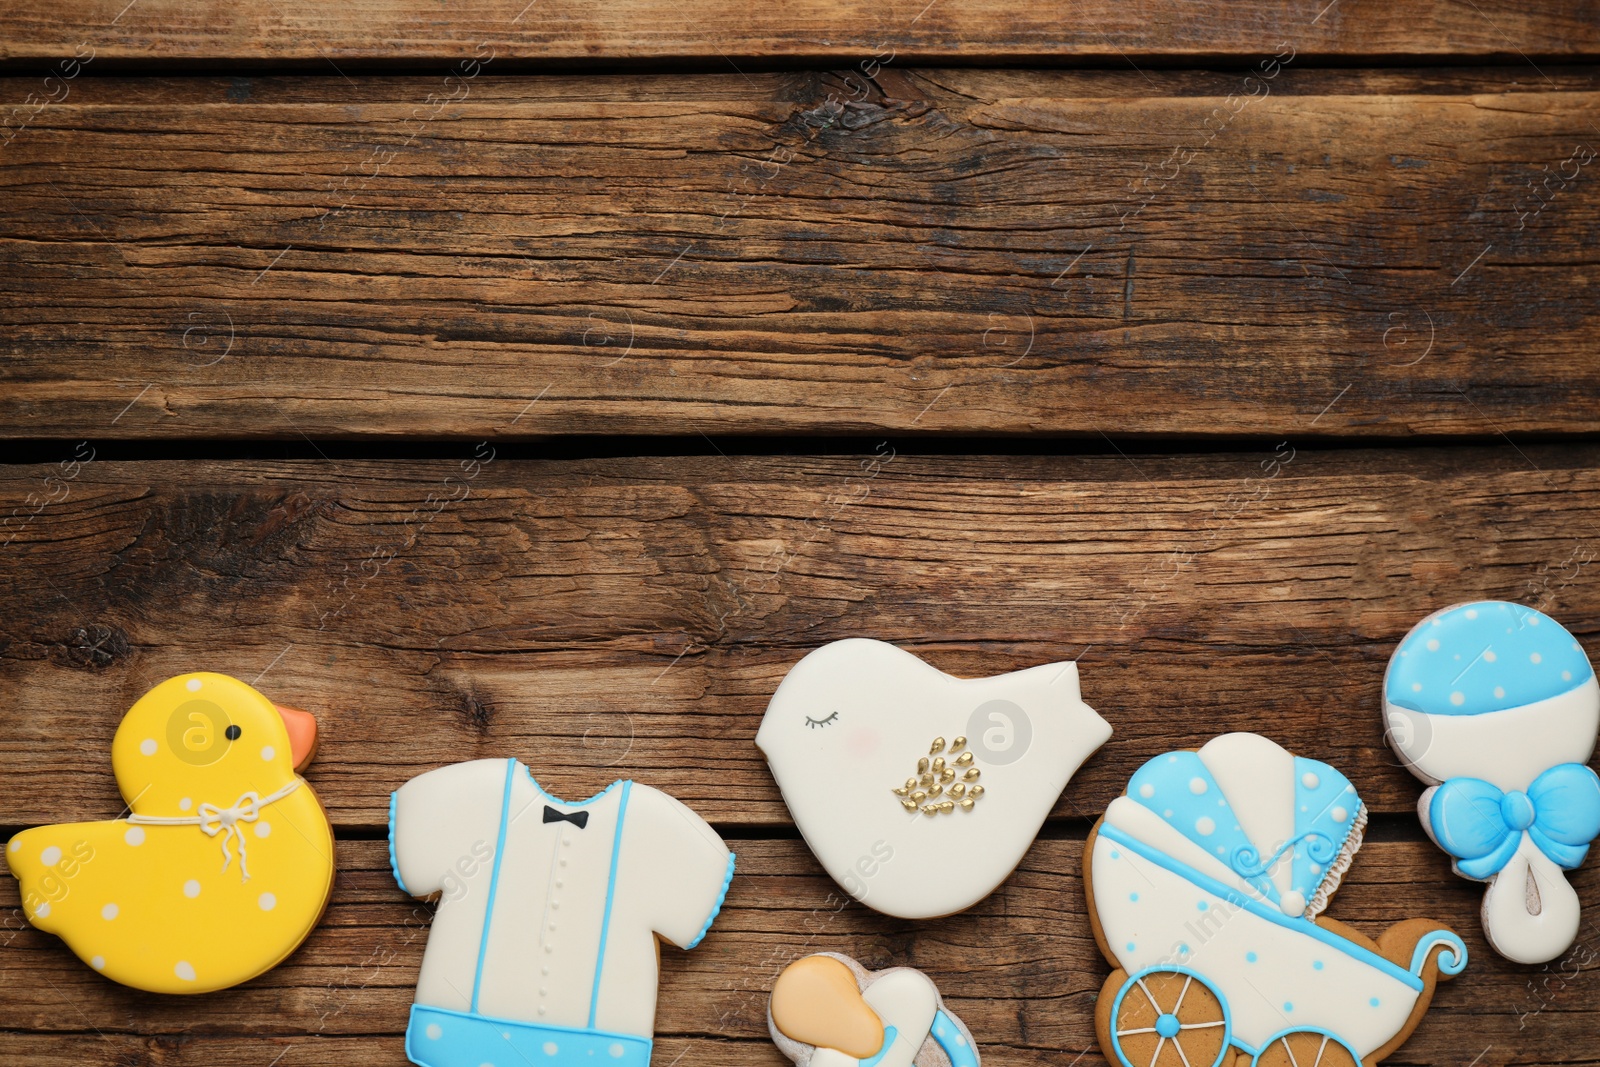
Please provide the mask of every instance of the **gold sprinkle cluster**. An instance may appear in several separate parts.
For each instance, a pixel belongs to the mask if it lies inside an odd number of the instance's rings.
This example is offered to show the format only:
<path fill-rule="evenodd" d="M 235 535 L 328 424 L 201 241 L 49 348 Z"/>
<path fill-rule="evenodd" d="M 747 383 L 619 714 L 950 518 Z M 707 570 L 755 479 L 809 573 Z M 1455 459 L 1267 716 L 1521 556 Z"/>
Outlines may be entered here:
<path fill-rule="evenodd" d="M 966 736 L 957 736 L 946 746 L 945 737 L 939 736 L 932 741 L 927 756 L 918 759 L 915 776 L 907 778 L 903 784 L 892 789 L 906 811 L 912 813 L 919 811 L 928 816 L 953 813 L 956 808 L 970 812 L 985 793 L 985 787 L 978 783 L 981 771 L 973 765 L 974 754 L 966 749 Z"/>

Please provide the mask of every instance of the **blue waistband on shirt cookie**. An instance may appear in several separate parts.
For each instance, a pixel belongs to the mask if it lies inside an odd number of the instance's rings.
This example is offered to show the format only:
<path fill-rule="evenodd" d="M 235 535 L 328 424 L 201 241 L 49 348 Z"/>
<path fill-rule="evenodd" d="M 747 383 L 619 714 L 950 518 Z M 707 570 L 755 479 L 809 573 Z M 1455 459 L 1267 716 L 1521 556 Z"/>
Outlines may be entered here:
<path fill-rule="evenodd" d="M 582 1063 L 586 1067 L 650 1067 L 651 1039 L 611 1032 L 551 1026 L 495 1018 L 417 1004 L 413 1005 L 406 1037 L 406 1056 L 421 1067 L 526 1067 L 566 1067 Z"/>

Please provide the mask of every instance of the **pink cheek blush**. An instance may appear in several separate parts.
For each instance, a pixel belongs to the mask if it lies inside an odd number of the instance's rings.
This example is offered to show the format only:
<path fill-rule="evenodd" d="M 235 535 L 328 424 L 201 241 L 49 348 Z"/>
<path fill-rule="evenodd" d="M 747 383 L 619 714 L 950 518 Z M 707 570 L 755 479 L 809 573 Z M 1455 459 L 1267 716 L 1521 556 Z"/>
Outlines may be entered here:
<path fill-rule="evenodd" d="M 881 736 L 877 731 L 869 728 L 860 728 L 850 732 L 846 739 L 846 750 L 852 757 L 870 757 L 876 754 L 880 748 Z"/>

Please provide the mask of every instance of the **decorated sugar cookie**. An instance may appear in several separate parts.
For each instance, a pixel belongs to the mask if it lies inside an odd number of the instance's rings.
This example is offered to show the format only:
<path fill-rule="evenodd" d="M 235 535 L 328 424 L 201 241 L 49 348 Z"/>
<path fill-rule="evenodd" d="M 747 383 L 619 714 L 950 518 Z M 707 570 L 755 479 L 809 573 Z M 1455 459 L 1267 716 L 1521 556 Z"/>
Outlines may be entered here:
<path fill-rule="evenodd" d="M 648 1066 L 653 1039 L 660 938 L 690 950 L 706 935 L 722 904 L 734 871 L 734 856 L 706 823 L 677 800 L 650 787 L 623 780 L 585 801 L 569 802 L 548 795 L 516 759 L 485 759 L 447 766 L 416 777 L 396 791 L 391 801 L 390 844 L 394 874 L 403 890 L 417 897 L 438 897 L 438 907 L 425 952 L 406 1039 L 407 1056 L 422 1067 L 478 1067 L 489 1064 Z"/>
<path fill-rule="evenodd" d="M 159 993 L 203 993 L 239 984 L 275 966 L 298 946 L 315 926 L 329 898 L 334 872 L 334 840 L 328 820 L 311 787 L 295 773 L 311 762 L 317 737 L 312 715 L 275 704 L 247 684 L 218 673 L 193 673 L 171 678 L 149 691 L 126 713 L 112 741 L 112 767 L 130 814 L 116 820 L 37 827 L 15 835 L 6 846 L 6 862 L 21 884 L 24 913 L 35 927 L 58 936 L 95 970 L 124 985 Z"/>
<path fill-rule="evenodd" d="M 1156 756 L 1133 775 L 1125 795 L 1114 800 L 1088 838 L 1084 877 L 1095 937 L 1114 969 L 1096 1001 L 1097 1030 L 1106 1059 L 1123 1067 L 1216 1067 L 1237 1051 L 1255 1067 L 1374 1067 L 1408 1037 L 1428 1009 L 1437 980 L 1459 973 L 1466 965 L 1466 949 L 1455 933 L 1427 919 L 1402 920 L 1374 940 L 1322 914 L 1361 843 L 1367 812 L 1349 779 L 1328 764 L 1295 756 L 1262 736 L 1239 732 L 1218 737 L 1198 750 Z"/>
<path fill-rule="evenodd" d="M 809 654 L 790 670 L 772 698 L 756 738 L 801 832 L 825 869 L 852 897 L 883 913 L 911 919 L 941 916 L 964 910 L 991 893 L 1016 867 L 1072 774 L 1111 735 L 1111 727 L 1081 699 L 1075 662 L 1057 663 L 982 679 L 955 679 L 891 644 L 863 639 L 833 642 Z"/>
<path fill-rule="evenodd" d="M 1493 948 L 1513 961 L 1538 964 L 1558 957 L 1571 946 L 1579 930 L 1580 902 L 1563 873 L 1580 865 L 1600 829 L 1600 778 L 1587 766 L 1600 728 L 1600 686 L 1581 646 L 1565 628 L 1538 610 L 1506 602 L 1484 601 L 1453 606 L 1426 618 L 1403 639 L 1390 662 L 1385 683 L 1386 737 L 1414 774 L 1430 785 L 1419 801 L 1420 820 L 1435 843 L 1452 856 L 1457 874 L 1488 883 L 1481 914 L 1485 933 Z"/>
<path fill-rule="evenodd" d="M 786 967 L 775 983 L 769 1002 L 768 1027 L 778 1048 L 799 1067 L 976 1067 L 981 1063 L 973 1037 L 965 1025 L 946 1009 L 934 983 L 920 971 L 900 967 L 870 973 L 851 958 L 831 952 L 803 957 Z"/>

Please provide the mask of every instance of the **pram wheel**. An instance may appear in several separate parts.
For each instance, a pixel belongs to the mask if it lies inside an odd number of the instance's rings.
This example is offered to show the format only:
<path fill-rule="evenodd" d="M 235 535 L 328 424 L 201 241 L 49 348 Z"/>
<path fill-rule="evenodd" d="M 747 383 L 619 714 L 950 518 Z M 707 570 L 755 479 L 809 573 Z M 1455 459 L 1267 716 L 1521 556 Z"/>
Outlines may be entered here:
<path fill-rule="evenodd" d="M 1341 1039 L 1329 1034 L 1310 1030 L 1287 1032 L 1277 1035 L 1265 1044 L 1252 1062 L 1251 1067 L 1360 1067 L 1360 1060 Z"/>
<path fill-rule="evenodd" d="M 1123 1067 L 1218 1067 L 1229 1048 L 1230 1031 L 1228 1010 L 1224 997 L 1197 974 L 1180 967 L 1153 967 L 1126 978 L 1116 993 L 1110 1010 L 1110 1047 Z"/>

